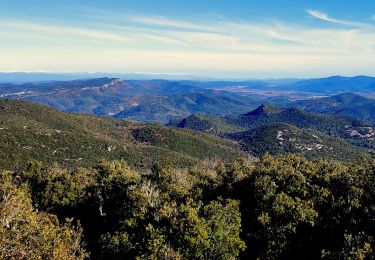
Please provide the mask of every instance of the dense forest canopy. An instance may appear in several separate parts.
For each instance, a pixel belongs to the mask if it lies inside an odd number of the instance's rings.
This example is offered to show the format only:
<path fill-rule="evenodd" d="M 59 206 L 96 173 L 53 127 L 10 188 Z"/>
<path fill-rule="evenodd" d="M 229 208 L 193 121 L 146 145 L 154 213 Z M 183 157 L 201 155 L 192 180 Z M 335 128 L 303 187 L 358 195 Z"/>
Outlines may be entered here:
<path fill-rule="evenodd" d="M 296 155 L 290 155 L 275 157 L 267 155 L 258 161 L 237 160 L 232 163 L 224 163 L 219 160 L 205 160 L 192 167 L 181 168 L 168 158 L 161 159 L 147 171 L 133 169 L 124 161 L 101 161 L 94 167 L 63 167 L 57 164 L 45 165 L 39 162 L 29 163 L 24 171 L 2 171 L 0 177 L 0 242 L 1 258 L 37 258 L 72 259 L 90 257 L 94 259 L 251 259 L 260 258 L 265 259 L 296 258 L 361 259 L 373 257 L 375 205 L 375 160 L 364 160 L 353 163 L 342 163 L 322 160 L 313 162 Z"/>

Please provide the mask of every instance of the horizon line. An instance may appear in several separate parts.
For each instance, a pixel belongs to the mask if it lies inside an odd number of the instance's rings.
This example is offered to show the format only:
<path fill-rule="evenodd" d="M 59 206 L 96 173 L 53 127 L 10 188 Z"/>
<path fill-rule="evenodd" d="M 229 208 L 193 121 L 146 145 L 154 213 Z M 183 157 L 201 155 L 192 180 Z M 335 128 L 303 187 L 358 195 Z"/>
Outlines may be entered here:
<path fill-rule="evenodd" d="M 187 78 L 180 80 L 189 80 L 188 78 L 199 80 L 197 79 L 201 79 L 207 81 L 224 80 L 222 81 L 238 80 L 242 81 L 251 80 L 293 80 L 316 79 L 328 78 L 337 77 L 346 78 L 369 77 L 375 77 L 375 75 L 365 74 L 359 74 L 347 75 L 341 74 L 323 75 L 319 75 L 304 77 L 294 76 L 281 76 L 259 77 L 219 77 L 215 76 L 192 74 L 172 73 L 164 72 L 166 73 L 154 72 L 99 72 L 90 72 L 54 71 L 39 71 L 0 71 L 0 75 L 13 74 L 39 74 L 48 76 L 54 74 L 63 76 L 86 75 L 98 76 L 98 78 L 106 77 L 111 78 L 120 78 L 124 76 L 129 76 L 134 75 L 148 77 L 147 81 L 148 80 L 157 79 L 176 80 L 172 78 L 175 77 Z M 149 77 L 158 76 L 165 76 L 165 78 L 161 77 L 151 78 Z M 85 79 L 83 78 L 76 78 L 79 79 Z"/>

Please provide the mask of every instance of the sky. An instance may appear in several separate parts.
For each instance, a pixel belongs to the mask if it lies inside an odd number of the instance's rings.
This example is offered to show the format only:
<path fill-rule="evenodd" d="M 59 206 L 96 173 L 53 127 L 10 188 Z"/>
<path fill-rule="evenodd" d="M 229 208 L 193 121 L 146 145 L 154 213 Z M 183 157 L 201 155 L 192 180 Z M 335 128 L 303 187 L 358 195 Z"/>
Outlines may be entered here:
<path fill-rule="evenodd" d="M 321 77 L 333 75 L 368 75 L 375 76 L 375 0 L 264 0 L 260 1 L 252 0 L 241 1 L 205 0 L 175 1 L 167 0 L 80 0 L 49 1 L 33 0 L 1 0 L 0 9 L 0 71 L 5 72 L 23 71 L 56 72 L 158 73 L 176 75 L 192 75 L 222 78 L 288 78 Z"/>

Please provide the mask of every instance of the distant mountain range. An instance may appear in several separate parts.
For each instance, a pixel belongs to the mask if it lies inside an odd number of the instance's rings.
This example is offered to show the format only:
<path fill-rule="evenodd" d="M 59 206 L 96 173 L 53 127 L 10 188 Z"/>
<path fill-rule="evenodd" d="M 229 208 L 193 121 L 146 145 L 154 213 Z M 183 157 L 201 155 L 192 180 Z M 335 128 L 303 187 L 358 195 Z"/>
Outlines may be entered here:
<path fill-rule="evenodd" d="M 297 90 L 315 93 L 323 93 L 330 94 L 334 93 L 351 92 L 374 92 L 375 88 L 375 77 L 361 76 L 352 77 L 332 76 L 332 77 L 316 79 L 311 79 L 295 82 L 291 84 L 287 84 L 282 88 L 286 88 L 290 90 Z"/>
<path fill-rule="evenodd" d="M 62 73 L 40 72 L 0 72 L 0 83 L 22 83 L 35 82 L 58 81 L 68 81 L 82 79 L 92 79 L 106 77 L 119 78 L 135 80 L 150 80 L 154 79 L 177 80 L 213 80 L 208 77 L 204 77 L 191 75 L 175 74 L 165 74 L 129 73 L 89 73 L 85 72 L 77 73 Z"/>
<path fill-rule="evenodd" d="M 227 114 L 244 112 L 259 105 L 259 98 L 241 95 L 224 91 L 209 89 L 183 81 L 153 80 L 149 81 L 137 80 L 124 80 L 109 78 L 99 78 L 87 80 L 61 81 L 15 84 L 5 83 L 0 85 L 0 97 L 12 99 L 23 99 L 42 104 L 48 105 L 62 111 L 69 112 L 84 113 L 122 118 L 136 121 L 165 123 L 172 119 L 182 118 L 194 113 L 217 114 Z"/>
<path fill-rule="evenodd" d="M 348 93 L 341 94 L 324 98 L 320 98 L 307 100 L 303 100 L 295 102 L 288 104 L 289 107 L 296 107 L 302 109 L 306 111 L 323 113 L 327 113 L 339 115 L 351 116 L 359 119 L 368 121 L 375 125 L 375 99 L 366 98 L 362 96 Z"/>
<path fill-rule="evenodd" d="M 375 96 L 375 78 L 362 76 L 358 77 L 332 77 L 319 79 L 301 80 L 290 79 L 286 80 L 218 81 L 176 80 L 158 80 L 140 79 L 136 80 L 104 77 L 100 78 L 84 79 L 80 77 L 99 76 L 95 74 L 81 74 L 76 76 L 78 80 L 60 80 L 74 76 L 70 74 L 61 74 L 42 74 L 42 76 L 56 77 L 57 80 L 48 80 L 41 82 L 11 83 L 0 83 L 0 98 L 23 99 L 48 105 L 62 111 L 109 116 L 143 122 L 150 122 L 165 123 L 174 119 L 178 120 L 197 113 L 212 115 L 221 115 L 240 114 L 255 108 L 262 103 L 270 102 L 282 106 L 295 106 L 310 111 L 356 116 L 360 115 L 361 119 L 373 121 L 372 105 L 368 108 L 373 100 L 353 100 L 342 98 L 342 101 L 334 100 L 322 100 L 318 106 L 313 106 L 318 100 L 310 98 L 338 94 L 346 91 L 350 91 L 369 96 Z M 0 79 L 6 76 L 22 79 L 25 74 L 0 74 Z M 309 98 L 308 102 L 304 101 L 293 103 L 292 102 Z M 30 73 L 36 77 L 38 74 Z"/>

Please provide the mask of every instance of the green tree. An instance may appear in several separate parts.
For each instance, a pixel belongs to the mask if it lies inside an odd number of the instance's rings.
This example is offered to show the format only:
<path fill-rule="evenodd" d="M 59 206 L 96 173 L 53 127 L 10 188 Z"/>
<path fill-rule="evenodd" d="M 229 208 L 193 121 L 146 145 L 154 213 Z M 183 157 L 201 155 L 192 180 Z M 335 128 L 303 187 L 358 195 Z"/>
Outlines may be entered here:
<path fill-rule="evenodd" d="M 83 259 L 88 256 L 82 245 L 82 229 L 79 227 L 73 227 L 71 219 L 67 219 L 65 224 L 60 224 L 56 216 L 41 212 L 37 212 L 33 209 L 30 195 L 25 185 L 17 185 L 14 181 L 10 172 L 0 172 L 0 258 L 5 259 Z"/>
<path fill-rule="evenodd" d="M 241 217 L 239 211 L 239 205 L 237 201 L 232 200 L 228 200 L 224 202 L 220 201 L 213 201 L 205 206 L 189 201 L 185 204 L 180 205 L 176 215 L 173 220 L 173 233 L 176 237 L 178 247 L 185 257 L 189 259 L 235 259 L 245 248 L 244 242 L 240 239 L 241 225 Z"/>

